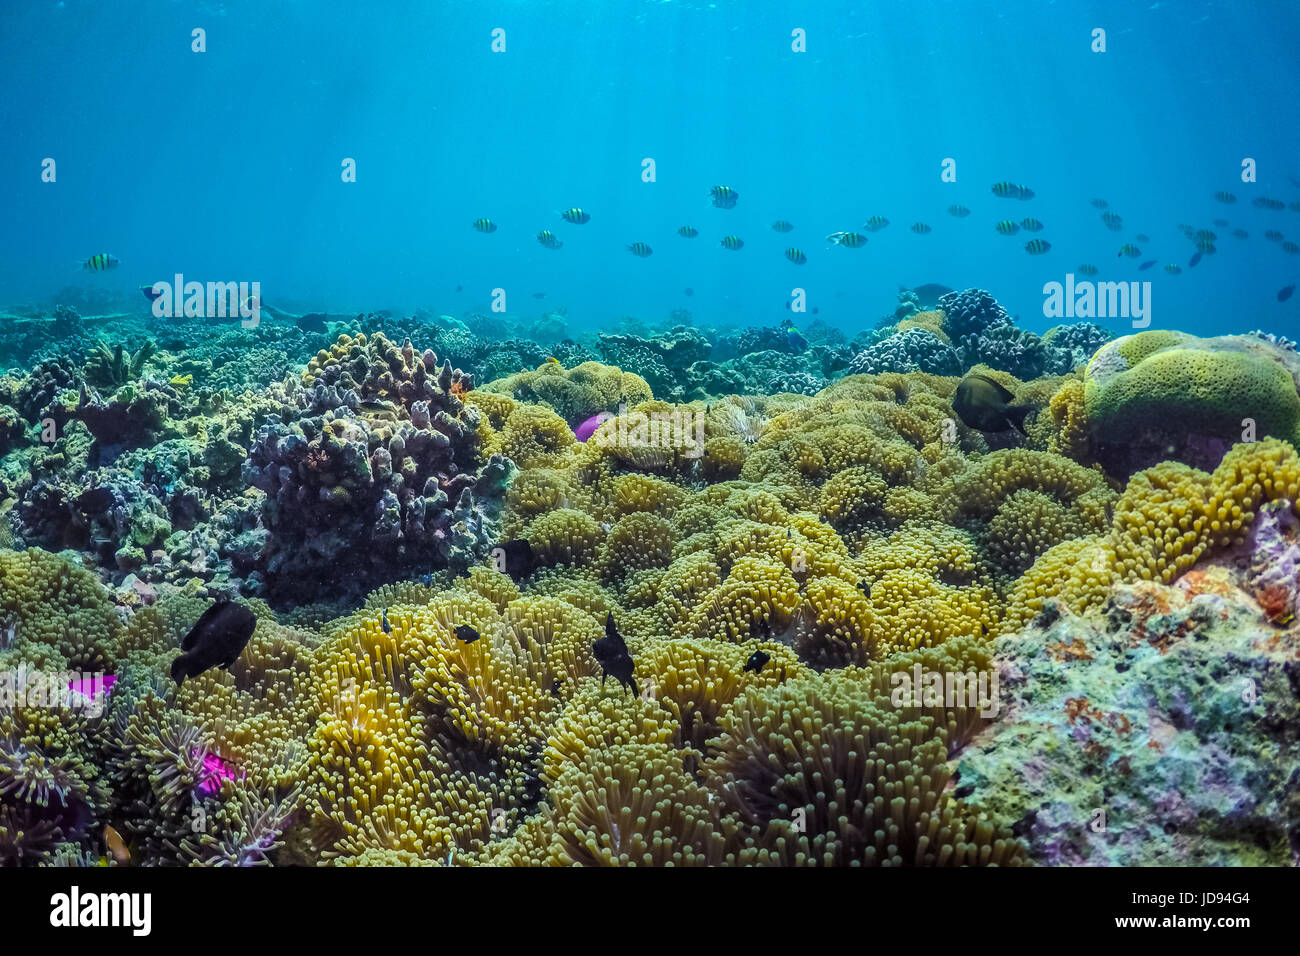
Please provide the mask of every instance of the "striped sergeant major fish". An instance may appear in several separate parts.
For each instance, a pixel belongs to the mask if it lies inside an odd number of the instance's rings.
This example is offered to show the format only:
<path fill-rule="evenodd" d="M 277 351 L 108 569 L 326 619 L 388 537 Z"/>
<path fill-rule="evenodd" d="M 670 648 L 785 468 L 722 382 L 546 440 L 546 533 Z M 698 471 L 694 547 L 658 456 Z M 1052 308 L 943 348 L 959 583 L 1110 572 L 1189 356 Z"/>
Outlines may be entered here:
<path fill-rule="evenodd" d="M 80 264 L 81 268 L 86 271 L 96 272 L 107 271 L 114 269 L 120 264 L 118 258 L 107 253 L 100 253 L 91 257 Z"/>

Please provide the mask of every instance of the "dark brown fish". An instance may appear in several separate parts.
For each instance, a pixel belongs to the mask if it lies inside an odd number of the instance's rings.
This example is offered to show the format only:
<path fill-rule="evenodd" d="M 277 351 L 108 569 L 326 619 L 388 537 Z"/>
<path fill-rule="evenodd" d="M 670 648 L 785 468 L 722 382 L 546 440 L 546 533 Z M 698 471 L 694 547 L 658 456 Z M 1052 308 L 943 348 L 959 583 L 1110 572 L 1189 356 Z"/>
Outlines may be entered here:
<path fill-rule="evenodd" d="M 1030 405 L 1011 405 L 1014 395 L 995 380 L 985 375 L 973 373 L 966 376 L 958 386 L 953 403 L 954 411 L 968 427 L 987 432 L 998 432 L 1013 428 L 1025 435 L 1024 418 L 1034 407 Z"/>
<path fill-rule="evenodd" d="M 456 637 L 463 642 L 468 644 L 478 640 L 480 636 L 479 632 L 472 626 L 467 624 L 460 624 L 454 629 Z"/>
<path fill-rule="evenodd" d="M 634 663 L 623 639 L 617 629 L 611 612 L 607 614 L 606 636 L 593 643 L 592 648 L 593 654 L 602 667 L 602 688 L 607 677 L 614 677 L 624 687 L 630 686 L 633 695 L 638 694 L 634 676 Z"/>
<path fill-rule="evenodd" d="M 504 570 L 511 578 L 517 582 L 531 574 L 535 567 L 535 558 L 530 543 L 525 539 L 513 539 L 498 546 L 504 555 Z"/>
<path fill-rule="evenodd" d="M 244 605 L 228 601 L 221 601 L 208 608 L 182 641 L 181 648 L 185 652 L 171 663 L 171 676 L 180 685 L 186 677 L 192 678 L 213 667 L 229 668 L 239 656 L 252 636 L 257 620 L 254 614 Z"/>

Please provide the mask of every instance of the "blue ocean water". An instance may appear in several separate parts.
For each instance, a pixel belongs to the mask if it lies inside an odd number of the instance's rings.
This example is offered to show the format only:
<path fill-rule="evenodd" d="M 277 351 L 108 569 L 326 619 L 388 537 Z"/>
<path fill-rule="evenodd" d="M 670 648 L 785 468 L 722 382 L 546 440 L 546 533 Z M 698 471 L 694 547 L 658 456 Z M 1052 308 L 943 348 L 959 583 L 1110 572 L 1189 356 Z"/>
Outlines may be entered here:
<path fill-rule="evenodd" d="M 51 300 L 65 285 L 91 285 L 147 308 L 136 287 L 181 272 L 189 279 L 261 281 L 264 301 L 322 310 L 488 311 L 492 289 L 506 289 L 509 318 L 563 306 L 576 329 L 604 328 L 626 315 L 657 321 L 685 305 L 700 322 L 774 325 L 797 286 L 824 319 L 854 331 L 892 310 L 899 285 L 989 288 L 1026 329 L 1044 330 L 1042 285 L 1092 262 L 1104 278 L 1151 280 L 1153 325 L 1205 334 L 1294 328 L 1298 298 L 1279 304 L 1276 290 L 1297 280 L 1300 260 L 1262 236 L 1268 228 L 1300 237 L 1300 212 L 1253 207 L 1255 197 L 1300 200 L 1300 134 L 1292 114 L 1300 91 L 1300 6 L 1288 1 L 1041 2 L 555 2 L 140 2 L 8 1 L 0 7 L 0 305 Z M 862 249 L 833 248 L 823 237 L 879 214 L 892 222 Z M 1051 251 L 1029 257 L 1020 236 L 998 236 L 995 221 L 1037 217 Z M 1178 225 L 1215 230 L 1217 253 L 1188 269 L 1193 248 Z M 74 264 L 101 251 L 121 258 L 117 271 L 90 276 Z M 999 198 L 989 188 L 999 180 L 1028 185 L 1037 195 L 1030 203 Z M 735 210 L 712 208 L 707 190 L 722 183 L 741 193 Z M 1123 232 L 1107 230 L 1089 200 L 1101 197 L 1124 218 Z M 556 213 L 574 205 L 591 212 L 591 222 L 574 227 Z M 1116 256 L 1139 232 L 1149 236 L 1139 260 Z M 565 243 L 554 252 L 535 241 L 548 228 Z M 1243 158 L 1256 161 L 1257 183 L 1241 182 Z M 470 228 L 477 216 L 499 223 L 490 236 Z M 956 160 L 956 182 L 940 181 L 944 159 Z M 344 158 L 356 160 L 356 183 L 341 180 Z M 641 260 L 624 248 L 639 240 L 655 251 Z M 789 245 L 807 253 L 807 266 L 785 261 Z M 719 245 L 726 234 L 746 240 L 739 253 Z M 44 159 L 56 160 L 56 182 L 42 181 Z M 206 52 L 192 51 L 193 29 L 205 30 Z M 1093 53 L 1093 30 L 1105 30 L 1106 51 Z M 793 30 L 806 32 L 806 52 L 792 50 Z M 778 218 L 796 225 L 787 236 L 769 229 Z M 973 210 L 964 220 L 945 212 L 954 203 Z M 675 234 L 686 223 L 701 230 L 693 241 Z M 1218 189 L 1236 194 L 1233 206 L 1214 201 Z M 655 181 L 643 181 L 644 159 L 654 160 Z M 496 30 L 504 30 L 505 51 L 492 50 Z"/>

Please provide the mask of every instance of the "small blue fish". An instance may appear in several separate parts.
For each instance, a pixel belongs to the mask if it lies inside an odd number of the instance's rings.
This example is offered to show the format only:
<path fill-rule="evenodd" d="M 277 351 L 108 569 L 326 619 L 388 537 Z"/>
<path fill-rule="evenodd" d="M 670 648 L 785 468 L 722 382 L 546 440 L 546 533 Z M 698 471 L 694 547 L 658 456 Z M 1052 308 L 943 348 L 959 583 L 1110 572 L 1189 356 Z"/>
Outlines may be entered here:
<path fill-rule="evenodd" d="M 1198 251 L 1190 258 L 1188 265 L 1190 267 L 1194 267 L 1201 261 L 1202 255 L 1202 251 Z"/>
<path fill-rule="evenodd" d="M 432 573 L 430 572 L 424 575 L 422 579 L 422 583 L 426 586 L 431 586 L 432 580 Z"/>
<path fill-rule="evenodd" d="M 1151 268 L 1157 264 L 1157 260 L 1149 260 L 1142 263 L 1138 266 L 1138 271 L 1144 271 Z"/>
<path fill-rule="evenodd" d="M 1289 299 L 1296 289 L 1296 284 L 1291 284 L 1278 291 L 1277 296 L 1277 301 L 1283 302 Z"/>

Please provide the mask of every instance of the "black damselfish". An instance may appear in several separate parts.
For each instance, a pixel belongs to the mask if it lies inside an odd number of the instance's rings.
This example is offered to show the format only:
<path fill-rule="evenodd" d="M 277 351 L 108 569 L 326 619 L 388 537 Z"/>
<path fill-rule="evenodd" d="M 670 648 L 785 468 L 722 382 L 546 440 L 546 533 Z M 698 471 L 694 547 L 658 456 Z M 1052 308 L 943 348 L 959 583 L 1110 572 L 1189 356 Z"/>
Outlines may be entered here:
<path fill-rule="evenodd" d="M 504 572 L 517 582 L 531 574 L 535 566 L 535 559 L 530 543 L 525 539 L 513 539 L 498 546 L 504 554 Z"/>
<path fill-rule="evenodd" d="M 623 639 L 617 629 L 611 611 L 606 618 L 606 636 L 593 643 L 592 648 L 593 654 L 602 667 L 602 687 L 607 678 L 612 676 L 624 687 L 630 687 L 634 695 L 638 694 L 634 676 L 634 663 Z"/>
<path fill-rule="evenodd" d="M 479 640 L 480 634 L 475 628 L 468 624 L 460 624 L 454 628 L 456 637 L 463 642 L 467 644 Z"/>
<path fill-rule="evenodd" d="M 240 655 L 254 631 L 257 621 L 255 615 L 244 605 L 228 601 L 221 601 L 208 608 L 182 641 L 181 648 L 185 653 L 171 663 L 171 676 L 180 685 L 186 677 L 192 678 L 213 667 L 228 669 Z"/>
<path fill-rule="evenodd" d="M 742 669 L 742 672 L 749 672 L 760 673 L 765 665 L 770 659 L 770 655 L 761 650 L 755 650 L 747 660 Z"/>

